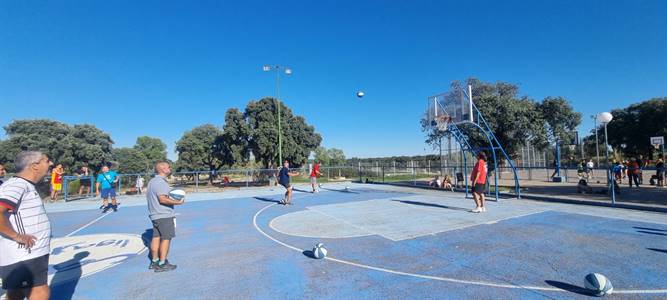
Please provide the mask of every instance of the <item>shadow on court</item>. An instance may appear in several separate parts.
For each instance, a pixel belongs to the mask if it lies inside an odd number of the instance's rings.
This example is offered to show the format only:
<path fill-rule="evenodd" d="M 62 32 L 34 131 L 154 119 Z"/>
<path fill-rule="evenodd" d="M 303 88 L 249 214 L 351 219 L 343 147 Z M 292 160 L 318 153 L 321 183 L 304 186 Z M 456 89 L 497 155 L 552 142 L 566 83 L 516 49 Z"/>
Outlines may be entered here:
<path fill-rule="evenodd" d="M 658 252 L 667 254 L 667 250 L 654 248 L 648 248 L 646 249 Z"/>
<path fill-rule="evenodd" d="M 268 198 L 258 197 L 252 197 L 255 199 L 266 202 L 276 203 L 280 204 L 280 200 L 276 200 Z"/>
<path fill-rule="evenodd" d="M 633 228 L 641 230 L 655 231 L 660 232 L 667 232 L 667 230 L 659 229 L 644 227 L 633 226 Z"/>
<path fill-rule="evenodd" d="M 73 258 L 69 260 L 53 266 L 53 268 L 57 271 L 52 280 L 55 285 L 52 284 L 51 289 L 51 295 L 50 299 L 58 299 L 69 300 L 73 299 L 73 296 L 79 281 L 82 275 L 81 261 L 90 255 L 89 251 L 84 251 L 75 254 Z"/>
<path fill-rule="evenodd" d="M 654 235 L 663 236 L 667 236 L 667 233 L 663 233 L 650 231 L 642 230 L 637 230 L 637 232 L 642 233 Z"/>
<path fill-rule="evenodd" d="M 343 190 L 332 189 L 328 188 L 320 187 L 320 189 L 330 191 L 345 193 L 357 194 L 361 194 L 359 192 L 355 192 L 348 189 L 349 190 L 341 189 Z"/>
<path fill-rule="evenodd" d="M 568 291 L 574 293 L 587 296 L 592 296 L 591 292 L 583 287 L 578 286 L 562 282 L 549 280 L 545 280 L 545 284 L 546 283 L 554 287 Z"/>
<path fill-rule="evenodd" d="M 437 204 L 422 202 L 415 201 L 401 200 L 390 200 L 392 201 L 399 202 L 407 204 L 414 205 L 424 206 L 441 208 L 455 210 L 467 212 L 471 210 L 469 208 L 465 208 L 449 206 Z"/>

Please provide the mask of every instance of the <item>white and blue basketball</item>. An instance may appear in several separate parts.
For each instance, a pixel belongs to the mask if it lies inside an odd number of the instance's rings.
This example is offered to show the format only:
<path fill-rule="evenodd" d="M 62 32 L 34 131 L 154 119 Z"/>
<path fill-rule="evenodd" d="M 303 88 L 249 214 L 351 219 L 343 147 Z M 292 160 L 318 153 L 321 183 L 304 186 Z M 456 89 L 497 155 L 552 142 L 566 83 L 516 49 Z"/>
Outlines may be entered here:
<path fill-rule="evenodd" d="M 613 287 L 611 283 L 604 275 L 596 273 L 591 273 L 585 276 L 585 288 L 589 290 L 594 295 L 600 297 L 608 294 L 612 294 L 613 290 Z"/>
<path fill-rule="evenodd" d="M 175 200 L 181 200 L 184 198 L 186 194 L 184 190 L 180 189 L 175 189 L 169 192 L 169 197 Z"/>
<path fill-rule="evenodd" d="M 312 251 L 313 253 L 313 257 L 317 259 L 321 259 L 326 257 L 327 255 L 327 250 L 322 243 L 318 243 L 313 249 Z"/>

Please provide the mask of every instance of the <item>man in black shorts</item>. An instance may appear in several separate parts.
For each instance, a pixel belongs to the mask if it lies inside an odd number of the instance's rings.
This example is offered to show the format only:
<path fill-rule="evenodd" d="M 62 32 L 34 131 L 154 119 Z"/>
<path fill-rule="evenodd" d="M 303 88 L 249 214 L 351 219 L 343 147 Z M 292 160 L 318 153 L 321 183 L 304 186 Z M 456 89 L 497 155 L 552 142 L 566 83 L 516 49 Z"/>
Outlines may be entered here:
<path fill-rule="evenodd" d="M 279 173 L 279 184 L 286 188 L 285 196 L 280 203 L 284 205 L 291 205 L 292 193 L 292 188 L 290 184 L 290 176 L 297 176 L 300 174 L 297 172 L 290 172 L 289 166 L 289 162 L 285 159 L 284 164 Z"/>
<path fill-rule="evenodd" d="M 7 290 L 7 299 L 49 299 L 50 290 L 47 284 L 51 233 L 51 226 L 41 198 L 35 187 L 47 174 L 51 163 L 48 157 L 40 152 L 34 151 L 25 151 L 18 154 L 15 161 L 16 175 L 0 186 L 0 275 L 3 289 Z"/>
<path fill-rule="evenodd" d="M 175 237 L 175 230 L 176 224 L 174 206 L 183 204 L 185 200 L 175 200 L 168 197 L 171 190 L 166 179 L 171 173 L 171 168 L 168 162 L 158 162 L 155 167 L 156 176 L 149 181 L 146 195 L 147 199 L 149 215 L 153 226 L 153 235 L 150 246 L 151 256 L 151 262 L 148 269 L 154 269 L 154 272 L 161 272 L 174 270 L 177 266 L 169 263 L 167 259 L 167 255 L 169 251 L 171 239 Z"/>

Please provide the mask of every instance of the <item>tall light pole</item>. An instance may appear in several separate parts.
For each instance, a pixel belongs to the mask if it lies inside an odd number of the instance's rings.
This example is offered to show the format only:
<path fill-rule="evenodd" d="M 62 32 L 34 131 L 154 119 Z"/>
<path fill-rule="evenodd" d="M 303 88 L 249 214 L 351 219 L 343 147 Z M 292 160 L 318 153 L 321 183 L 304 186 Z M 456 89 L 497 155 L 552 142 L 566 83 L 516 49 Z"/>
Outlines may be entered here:
<path fill-rule="evenodd" d="M 276 95 L 275 99 L 277 103 L 278 125 L 278 143 L 279 141 L 278 150 L 279 158 L 278 162 L 277 167 L 281 166 L 283 161 L 282 158 L 282 141 L 281 118 L 281 113 L 280 92 L 280 78 L 281 70 L 287 75 L 292 75 L 292 69 L 288 67 L 277 65 L 263 65 L 263 72 L 269 72 L 275 69 L 276 73 Z"/>
<path fill-rule="evenodd" d="M 595 134 L 596 140 L 595 138 L 596 144 L 596 151 L 597 165 L 598 167 L 600 166 L 599 155 L 600 157 L 599 150 L 598 136 L 597 125 L 597 120 L 599 116 L 600 115 L 592 115 L 591 117 L 594 121 L 594 126 Z"/>
<path fill-rule="evenodd" d="M 615 204 L 615 188 L 612 176 L 611 175 L 611 170 L 609 166 L 609 152 L 608 145 L 607 128 L 607 124 L 612 121 L 613 117 L 611 113 L 607 112 L 599 113 L 597 120 L 604 125 L 605 135 L 605 139 L 606 161 L 607 177 L 610 191 L 612 196 L 612 204 Z"/>

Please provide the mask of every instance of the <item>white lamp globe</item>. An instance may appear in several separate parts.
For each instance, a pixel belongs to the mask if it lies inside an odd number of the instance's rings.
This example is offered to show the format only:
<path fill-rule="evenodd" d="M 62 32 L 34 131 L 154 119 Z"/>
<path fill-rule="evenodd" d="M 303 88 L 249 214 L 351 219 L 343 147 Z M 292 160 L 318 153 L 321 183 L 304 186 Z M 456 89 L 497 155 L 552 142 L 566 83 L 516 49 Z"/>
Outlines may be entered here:
<path fill-rule="evenodd" d="M 611 122 L 613 118 L 612 114 L 608 112 L 604 112 L 599 114 L 598 113 L 597 119 L 599 123 L 605 124 Z"/>

